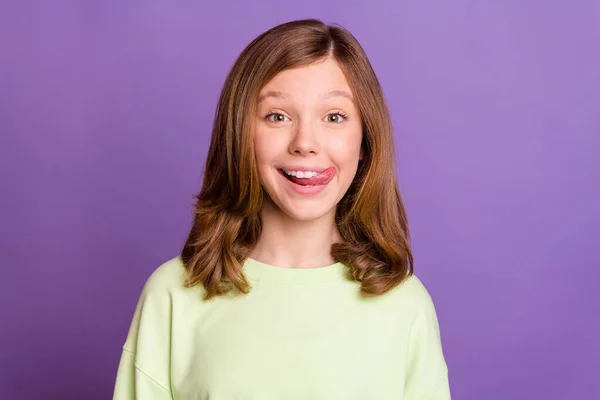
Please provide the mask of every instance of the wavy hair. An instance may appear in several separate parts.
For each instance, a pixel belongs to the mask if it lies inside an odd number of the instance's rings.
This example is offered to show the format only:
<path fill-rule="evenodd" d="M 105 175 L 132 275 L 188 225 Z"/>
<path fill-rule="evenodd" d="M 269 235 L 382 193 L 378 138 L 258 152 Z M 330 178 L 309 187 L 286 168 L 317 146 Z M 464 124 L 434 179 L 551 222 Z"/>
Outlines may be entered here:
<path fill-rule="evenodd" d="M 399 284 L 413 273 L 413 257 L 410 249 L 407 218 L 394 173 L 394 147 L 390 117 L 380 84 L 362 47 L 350 32 L 339 26 L 329 26 L 318 20 L 310 19 L 289 22 L 276 26 L 257 37 L 242 51 L 227 77 L 217 106 L 201 191 L 196 196 L 193 225 L 181 254 L 187 273 L 186 286 L 204 285 L 206 300 L 228 293 L 234 289 L 244 294 L 248 293 L 251 287 L 242 270 L 242 265 L 251 253 L 261 233 L 260 212 L 265 194 L 259 180 L 253 145 L 254 124 L 259 93 L 266 83 L 281 71 L 333 57 L 344 73 L 356 100 L 363 127 L 363 157 L 351 186 L 337 206 L 335 220 L 343 242 L 332 244 L 331 255 L 335 261 L 344 263 L 348 268 L 348 277 L 360 283 L 360 292 L 365 296 L 380 296 Z"/>

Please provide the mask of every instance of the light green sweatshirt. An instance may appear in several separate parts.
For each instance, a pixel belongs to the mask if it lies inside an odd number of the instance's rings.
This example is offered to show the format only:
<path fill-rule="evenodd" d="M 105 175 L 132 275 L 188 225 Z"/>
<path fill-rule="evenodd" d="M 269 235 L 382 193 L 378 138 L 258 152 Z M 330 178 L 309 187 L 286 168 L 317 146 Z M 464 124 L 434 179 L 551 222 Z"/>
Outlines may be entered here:
<path fill-rule="evenodd" d="M 204 400 L 450 400 L 447 369 L 442 350 L 437 318 L 432 300 L 421 282 L 414 276 L 384 295 L 372 298 L 359 297 L 359 284 L 344 278 L 344 265 L 339 263 L 321 268 L 295 269 L 276 267 L 248 259 L 242 267 L 253 288 L 248 295 L 230 295 L 207 301 L 202 300 L 203 287 L 184 288 L 185 271 L 179 256 L 161 265 L 147 280 L 138 303 L 122 353 L 114 394 L 114 400 L 194 399 Z"/>

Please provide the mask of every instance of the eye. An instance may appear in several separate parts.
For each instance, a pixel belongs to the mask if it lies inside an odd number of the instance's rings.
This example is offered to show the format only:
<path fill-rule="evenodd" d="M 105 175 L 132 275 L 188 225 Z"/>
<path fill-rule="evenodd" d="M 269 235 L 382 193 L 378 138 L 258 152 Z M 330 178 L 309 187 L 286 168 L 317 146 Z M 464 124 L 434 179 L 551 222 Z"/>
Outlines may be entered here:
<path fill-rule="evenodd" d="M 267 120 L 271 122 L 285 122 L 288 118 L 284 115 L 280 113 L 270 113 L 264 118 Z"/>
<path fill-rule="evenodd" d="M 326 116 L 325 121 L 328 122 L 333 123 L 335 124 L 340 123 L 346 120 L 347 116 L 343 114 L 340 112 L 334 112 L 336 113 L 331 113 Z"/>

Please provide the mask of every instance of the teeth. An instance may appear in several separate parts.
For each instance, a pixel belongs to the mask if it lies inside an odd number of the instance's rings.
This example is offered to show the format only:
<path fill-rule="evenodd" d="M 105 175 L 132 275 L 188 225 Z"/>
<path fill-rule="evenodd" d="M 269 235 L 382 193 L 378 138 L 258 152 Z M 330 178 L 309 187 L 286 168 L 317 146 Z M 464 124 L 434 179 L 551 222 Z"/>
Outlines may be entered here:
<path fill-rule="evenodd" d="M 313 171 L 284 171 L 285 174 L 299 178 L 311 178 L 317 175 L 318 175 L 318 173 Z"/>

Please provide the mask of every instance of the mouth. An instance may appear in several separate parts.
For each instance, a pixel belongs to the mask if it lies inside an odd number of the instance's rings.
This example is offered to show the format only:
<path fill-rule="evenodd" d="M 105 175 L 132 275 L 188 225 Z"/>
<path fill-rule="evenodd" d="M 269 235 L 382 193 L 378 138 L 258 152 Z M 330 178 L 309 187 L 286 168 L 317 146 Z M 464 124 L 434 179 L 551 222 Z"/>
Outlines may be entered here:
<path fill-rule="evenodd" d="M 304 170 L 302 174 L 294 174 L 290 171 L 286 172 L 282 169 L 277 169 L 282 178 L 285 187 L 296 194 L 308 198 L 319 195 L 319 194 L 324 192 L 328 188 L 331 181 L 336 174 L 335 168 L 331 167 L 330 168 L 323 170 L 315 175 L 308 173 L 306 179 L 304 176 Z"/>
<path fill-rule="evenodd" d="M 292 176 L 289 175 L 285 173 L 282 169 L 278 169 L 278 171 L 280 174 L 282 176 L 287 180 L 295 184 L 297 184 L 292 180 Z M 303 183 L 296 183 L 298 184 L 302 186 L 313 186 L 315 185 L 301 184 Z"/>
<path fill-rule="evenodd" d="M 323 186 L 328 184 L 336 174 L 336 171 L 334 167 L 330 167 L 319 172 L 315 171 L 314 172 L 308 171 L 291 171 L 287 172 L 281 168 L 277 171 L 287 180 L 291 182 L 296 185 L 307 187 L 319 186 Z"/>
<path fill-rule="evenodd" d="M 282 169 L 278 169 L 279 174 L 293 185 L 295 185 L 305 187 L 313 187 L 316 185 L 310 185 L 305 182 L 294 182 L 293 177 L 292 176 L 285 173 Z"/>

